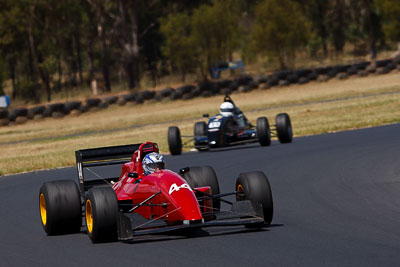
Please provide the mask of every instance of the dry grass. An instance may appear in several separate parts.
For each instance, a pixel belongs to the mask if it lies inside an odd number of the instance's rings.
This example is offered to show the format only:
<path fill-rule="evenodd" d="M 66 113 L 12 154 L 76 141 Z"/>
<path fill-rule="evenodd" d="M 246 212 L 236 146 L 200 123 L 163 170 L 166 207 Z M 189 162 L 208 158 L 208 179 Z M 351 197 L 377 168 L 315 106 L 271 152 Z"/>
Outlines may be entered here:
<path fill-rule="evenodd" d="M 86 148 L 134 143 L 152 140 L 159 143 L 162 152 L 167 153 L 168 149 L 166 138 L 167 127 L 171 125 L 179 126 L 183 135 L 192 135 L 194 122 L 200 120 L 203 113 L 215 114 L 222 100 L 221 96 L 183 101 L 150 102 L 142 105 L 113 106 L 105 110 L 100 110 L 80 115 L 73 115 L 58 119 L 52 118 L 32 121 L 0 128 L 0 143 L 2 151 L 0 158 L 0 175 L 40 169 L 74 165 L 74 150 Z M 276 113 L 287 112 L 291 117 L 295 136 L 315 134 L 391 123 L 400 121 L 400 76 L 398 72 L 386 75 L 355 78 L 344 81 L 333 80 L 327 83 L 314 83 L 262 90 L 256 90 L 249 93 L 231 95 L 235 102 L 253 123 L 260 116 L 267 116 L 272 125 Z"/>

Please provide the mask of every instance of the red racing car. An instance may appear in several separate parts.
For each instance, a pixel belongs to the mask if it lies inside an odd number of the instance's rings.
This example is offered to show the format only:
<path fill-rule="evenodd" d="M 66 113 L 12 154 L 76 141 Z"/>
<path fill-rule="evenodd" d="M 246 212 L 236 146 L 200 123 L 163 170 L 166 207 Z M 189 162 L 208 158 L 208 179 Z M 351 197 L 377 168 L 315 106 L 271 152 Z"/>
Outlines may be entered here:
<path fill-rule="evenodd" d="M 40 189 L 39 196 L 39 207 L 43 228 L 47 234 L 51 235 L 80 232 L 83 220 L 88 234 L 93 243 L 121 240 L 129 240 L 139 235 L 164 233 L 177 230 L 199 228 L 211 226 L 224 226 L 243 225 L 250 228 L 259 228 L 267 226 L 271 223 L 273 215 L 273 201 L 269 181 L 263 172 L 253 172 L 241 173 L 236 181 L 236 190 L 229 193 L 220 193 L 218 181 L 214 170 L 208 166 L 184 167 L 177 173 L 161 167 L 156 169 L 151 173 L 147 173 L 143 168 L 155 164 L 144 165 L 143 161 L 150 153 L 160 159 L 162 155 L 157 156 L 158 150 L 157 144 L 150 142 L 139 144 L 97 148 L 76 151 L 76 162 L 79 186 L 72 180 L 61 180 L 44 183 Z M 122 170 L 119 177 L 106 178 L 95 172 L 93 167 L 102 167 L 115 164 L 122 164 Z M 87 170 L 96 175 L 96 179 L 86 179 Z M 230 208 L 225 209 L 221 208 L 221 202 L 229 204 Z M 236 201 L 226 200 L 227 196 L 235 196 Z"/>

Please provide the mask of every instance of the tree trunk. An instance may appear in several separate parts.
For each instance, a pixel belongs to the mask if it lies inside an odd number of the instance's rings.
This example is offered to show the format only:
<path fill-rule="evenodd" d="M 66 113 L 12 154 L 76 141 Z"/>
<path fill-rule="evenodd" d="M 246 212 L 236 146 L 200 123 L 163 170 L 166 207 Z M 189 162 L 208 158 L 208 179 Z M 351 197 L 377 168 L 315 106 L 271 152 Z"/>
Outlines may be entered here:
<path fill-rule="evenodd" d="M 45 86 L 46 91 L 47 95 L 47 101 L 50 102 L 51 100 L 51 91 L 50 80 L 50 76 L 47 70 L 39 68 L 39 73 L 43 83 Z M 44 60 L 41 54 L 39 53 L 38 57 L 38 61 L 40 64 L 44 62 Z"/>
<path fill-rule="evenodd" d="M 372 19 L 371 3 L 370 0 L 364 0 L 365 5 L 367 10 L 367 15 L 366 13 L 368 23 L 369 33 L 369 45 L 371 60 L 375 60 L 377 55 L 376 44 L 375 34 L 374 31 L 374 27 Z"/>
<path fill-rule="evenodd" d="M 79 78 L 79 84 L 81 85 L 83 81 L 82 68 L 82 62 L 81 51 L 81 47 L 80 32 L 78 31 L 76 35 L 75 42 L 77 57 L 76 59 L 78 68 Z"/>
<path fill-rule="evenodd" d="M 9 67 L 10 77 L 12 84 L 12 96 L 11 96 L 14 101 L 16 98 L 17 92 L 15 80 L 16 80 L 16 71 L 15 73 L 16 67 L 16 61 L 13 55 L 9 60 L 8 63 Z"/>
<path fill-rule="evenodd" d="M 38 80 L 37 75 L 38 77 L 37 57 L 35 43 L 33 33 L 33 18 L 34 8 L 33 4 L 30 8 L 30 12 L 28 22 L 28 31 L 29 49 L 31 57 L 30 59 L 31 73 L 31 79 L 32 83 L 36 85 Z M 40 99 L 40 94 L 38 90 L 39 89 L 34 89 L 34 101 L 35 103 L 39 103 Z"/>
<path fill-rule="evenodd" d="M 119 6 L 120 20 L 119 19 L 120 28 L 123 34 L 122 38 L 120 38 L 121 44 L 123 51 L 123 57 L 127 80 L 128 78 L 128 85 L 129 89 L 133 89 L 139 87 L 140 80 L 139 75 L 139 59 L 140 61 L 139 52 L 139 40 L 138 31 L 137 8 L 137 0 L 132 0 L 130 1 L 118 1 Z M 129 26 L 126 17 L 126 10 L 129 17 L 130 24 Z"/>

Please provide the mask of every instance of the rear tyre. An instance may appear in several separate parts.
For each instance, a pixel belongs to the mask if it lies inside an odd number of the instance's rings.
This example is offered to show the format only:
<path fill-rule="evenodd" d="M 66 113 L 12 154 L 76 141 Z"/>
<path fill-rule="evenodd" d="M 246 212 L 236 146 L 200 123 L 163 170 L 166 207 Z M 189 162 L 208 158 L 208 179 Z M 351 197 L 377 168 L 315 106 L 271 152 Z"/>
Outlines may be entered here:
<path fill-rule="evenodd" d="M 48 235 L 54 235 L 59 234 L 80 232 L 80 228 L 82 224 L 82 215 L 80 194 L 77 186 L 75 182 L 71 180 L 58 180 L 60 181 L 46 182 L 41 186 L 39 194 L 39 211 L 43 228 Z"/>
<path fill-rule="evenodd" d="M 281 113 L 276 116 L 276 127 L 278 138 L 281 144 L 282 143 L 288 143 L 292 142 L 292 140 L 293 136 L 291 123 L 289 115 L 286 113 Z"/>
<path fill-rule="evenodd" d="M 260 117 L 257 119 L 256 130 L 256 131 L 259 143 L 263 146 L 269 146 L 271 143 L 271 134 L 269 125 L 268 120 L 266 117 Z"/>
<path fill-rule="evenodd" d="M 89 237 L 93 243 L 108 242 L 116 241 L 118 237 L 117 230 L 118 207 L 118 203 L 116 195 L 114 191 L 111 187 L 94 187 L 90 189 L 86 195 L 85 204 L 85 215 L 87 232 Z"/>
<path fill-rule="evenodd" d="M 236 191 L 243 194 L 237 194 L 236 199 L 237 201 L 250 200 L 254 205 L 261 204 L 262 206 L 264 220 L 264 224 L 256 224 L 246 225 L 246 227 L 262 227 L 271 223 L 273 216 L 273 203 L 272 194 L 270 186 L 268 179 L 264 173 L 260 171 L 253 172 L 241 173 L 239 177 L 236 181 Z"/>
<path fill-rule="evenodd" d="M 180 155 L 182 152 L 182 142 L 179 128 L 175 126 L 170 126 L 168 129 L 168 142 L 170 153 L 173 155 Z"/>
<path fill-rule="evenodd" d="M 220 194 L 220 190 L 217 176 L 213 168 L 209 166 L 194 166 L 189 168 L 189 172 L 184 173 L 183 177 L 187 181 L 191 188 L 201 187 L 206 186 L 210 186 L 212 195 Z M 213 199 L 213 207 L 214 211 L 220 210 L 221 201 L 218 199 Z"/>
<path fill-rule="evenodd" d="M 195 137 L 200 136 L 206 136 L 207 134 L 207 127 L 205 122 L 196 122 L 194 126 L 194 135 Z"/>

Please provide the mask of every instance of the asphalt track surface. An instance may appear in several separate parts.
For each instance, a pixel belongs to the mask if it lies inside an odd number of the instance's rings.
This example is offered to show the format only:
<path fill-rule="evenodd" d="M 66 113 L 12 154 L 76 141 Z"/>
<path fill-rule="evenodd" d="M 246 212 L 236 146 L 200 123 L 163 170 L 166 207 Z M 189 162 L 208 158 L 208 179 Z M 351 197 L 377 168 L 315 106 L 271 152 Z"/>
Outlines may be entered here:
<path fill-rule="evenodd" d="M 41 226 L 38 208 L 38 192 L 42 182 L 58 179 L 74 179 L 76 175 L 75 167 L 0 177 L 0 266 L 239 266 L 400 266 L 400 124 L 379 127 L 307 137 L 296 138 L 293 143 L 282 145 L 274 141 L 271 147 L 252 145 L 215 152 L 189 153 L 177 157 L 166 156 L 167 167 L 173 170 L 186 166 L 201 165 L 210 165 L 214 167 L 219 178 L 221 192 L 233 191 L 236 176 L 241 172 L 257 170 L 264 171 L 269 178 L 273 193 L 275 212 L 272 226 L 258 231 L 248 231 L 244 227 L 210 228 L 192 237 L 173 235 L 156 235 L 140 237 L 131 242 L 119 242 L 93 245 L 83 230 L 80 234 L 57 236 L 46 236 Z M 106 172 L 120 173 L 118 168 Z"/>

